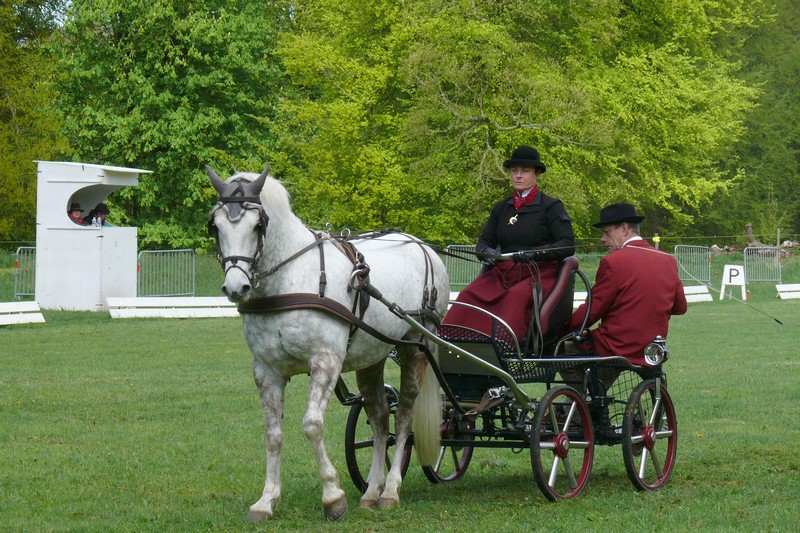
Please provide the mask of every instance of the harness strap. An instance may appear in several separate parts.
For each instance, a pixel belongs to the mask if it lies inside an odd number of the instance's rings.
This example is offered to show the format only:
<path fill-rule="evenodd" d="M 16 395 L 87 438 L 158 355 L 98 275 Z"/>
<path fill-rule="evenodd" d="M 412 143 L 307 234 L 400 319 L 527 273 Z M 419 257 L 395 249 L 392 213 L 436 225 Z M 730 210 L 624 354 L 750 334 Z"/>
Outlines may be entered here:
<path fill-rule="evenodd" d="M 243 203 L 247 202 L 257 204 L 261 204 L 260 198 L 257 196 L 221 196 L 218 201 L 224 203 Z"/>
<path fill-rule="evenodd" d="M 320 298 L 324 298 L 325 292 L 325 288 L 327 284 L 327 279 L 325 267 L 324 249 L 323 242 L 324 238 L 320 235 L 317 235 L 317 244 L 319 252 L 320 262 L 320 269 L 319 290 L 318 294 Z"/>
<path fill-rule="evenodd" d="M 281 311 L 308 309 L 313 309 L 327 312 L 356 326 L 381 341 L 393 345 L 413 345 L 426 352 L 427 346 L 421 342 L 391 338 L 372 327 L 339 302 L 326 297 L 322 297 L 309 293 L 292 293 L 249 300 L 238 305 L 239 314 L 262 314 Z"/>
<path fill-rule="evenodd" d="M 316 235 L 316 240 L 298 251 L 283 261 L 266 271 L 254 275 L 255 278 L 267 277 L 273 275 L 282 267 L 316 246 L 321 246 L 325 239 L 325 237 L 315 234 L 312 230 L 312 234 Z"/>

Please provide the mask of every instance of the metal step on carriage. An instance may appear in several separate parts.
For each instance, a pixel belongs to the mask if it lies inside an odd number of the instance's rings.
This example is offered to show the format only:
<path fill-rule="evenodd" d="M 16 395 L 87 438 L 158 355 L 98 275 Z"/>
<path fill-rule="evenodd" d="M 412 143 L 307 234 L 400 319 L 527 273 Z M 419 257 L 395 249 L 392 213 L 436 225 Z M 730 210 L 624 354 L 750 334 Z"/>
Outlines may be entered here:
<path fill-rule="evenodd" d="M 578 268 L 578 259 L 572 256 L 564 261 L 553 290 L 531 319 L 538 332 L 532 349 L 521 349 L 519 340 L 501 319 L 477 308 L 491 317 L 492 335 L 456 326 L 440 326 L 434 335 L 403 310 L 396 310 L 401 317 L 439 346 L 439 364 L 433 366 L 444 395 L 441 429 L 441 447 L 437 463 L 422 470 L 432 483 L 453 482 L 466 474 L 476 448 L 508 448 L 516 451 L 529 449 L 534 478 L 542 493 L 552 501 L 578 496 L 588 485 L 597 445 L 620 445 L 627 474 L 637 491 L 659 490 L 670 478 L 676 459 L 677 435 L 676 414 L 667 387 L 663 365 L 669 354 L 661 337 L 645 348 L 646 367 L 634 366 L 624 357 L 602 357 L 566 354 L 566 343 L 580 339 L 580 331 L 558 338 L 554 327 L 568 319 L 572 312 L 575 277 L 579 277 L 590 294 L 590 282 Z M 350 407 L 345 436 L 345 452 L 348 470 L 354 483 L 363 493 L 371 460 L 372 434 L 359 395 L 351 394 L 340 377 L 336 392 L 340 402 Z M 384 386 L 393 419 L 398 392 L 389 384 Z M 410 465 L 413 438 L 403 454 L 403 475 Z M 531 397 L 524 389 L 526 384 L 537 384 L 536 389 L 545 390 L 539 398 Z M 378 291 L 370 295 L 391 306 Z M 393 435 L 389 436 L 389 447 L 394 445 Z M 513 254 L 505 254 L 504 259 L 513 259 Z M 387 450 L 387 470 L 391 454 Z"/>

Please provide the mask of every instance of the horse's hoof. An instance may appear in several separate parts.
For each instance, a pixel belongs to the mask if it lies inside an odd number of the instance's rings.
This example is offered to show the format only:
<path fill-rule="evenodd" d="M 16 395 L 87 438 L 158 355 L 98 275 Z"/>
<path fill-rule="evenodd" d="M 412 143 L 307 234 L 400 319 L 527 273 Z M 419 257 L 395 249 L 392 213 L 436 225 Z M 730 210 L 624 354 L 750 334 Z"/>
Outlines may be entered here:
<path fill-rule="evenodd" d="M 361 499 L 360 502 L 360 508 L 367 509 L 371 509 L 377 507 L 379 504 L 378 500 L 374 499 Z"/>
<path fill-rule="evenodd" d="M 346 498 L 347 497 L 343 496 L 337 500 L 329 505 L 325 506 L 324 511 L 325 519 L 327 520 L 334 521 L 340 519 L 346 512 L 348 507 Z"/>
<path fill-rule="evenodd" d="M 387 498 L 380 498 L 380 508 L 384 510 L 393 509 L 399 506 L 399 500 L 395 499 Z"/>
<path fill-rule="evenodd" d="M 272 519 L 272 514 L 265 511 L 250 510 L 247 516 L 247 520 L 253 522 L 260 522 L 266 519 Z"/>

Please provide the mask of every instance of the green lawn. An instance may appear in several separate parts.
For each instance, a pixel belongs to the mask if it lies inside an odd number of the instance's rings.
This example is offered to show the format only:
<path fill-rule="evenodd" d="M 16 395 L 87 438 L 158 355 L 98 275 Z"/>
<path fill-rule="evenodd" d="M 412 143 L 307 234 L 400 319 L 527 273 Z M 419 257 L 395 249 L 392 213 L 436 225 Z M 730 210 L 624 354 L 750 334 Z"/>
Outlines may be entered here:
<path fill-rule="evenodd" d="M 791 531 L 800 523 L 797 501 L 800 496 L 800 463 L 795 448 L 800 437 L 800 362 L 792 335 L 800 330 L 800 301 L 780 301 L 755 294 L 749 305 L 731 301 L 691 304 L 689 314 L 673 319 L 669 342 L 672 353 L 668 368 L 680 435 L 677 466 L 669 484 L 658 493 L 636 493 L 627 479 L 619 447 L 598 447 L 592 478 L 583 496 L 553 505 L 542 497 L 533 480 L 528 451 L 477 449 L 465 478 L 448 485 L 431 485 L 413 463 L 401 493 L 401 508 L 388 512 L 360 510 L 357 505 L 359 495 L 348 478 L 342 447 L 347 410 L 334 401 L 329 409 L 326 430 L 327 445 L 349 499 L 350 511 L 339 523 L 323 522 L 315 461 L 301 428 L 307 378 L 295 377 L 288 387 L 283 465 L 283 497 L 274 522 L 254 525 L 245 521 L 246 509 L 259 497 L 264 479 L 263 421 L 239 319 L 155 320 L 112 320 L 102 313 L 45 312 L 47 324 L 0 327 L 0 524 L 7 531 L 407 531 L 632 530 Z M 397 366 L 390 365 L 390 381 L 397 379 Z"/>

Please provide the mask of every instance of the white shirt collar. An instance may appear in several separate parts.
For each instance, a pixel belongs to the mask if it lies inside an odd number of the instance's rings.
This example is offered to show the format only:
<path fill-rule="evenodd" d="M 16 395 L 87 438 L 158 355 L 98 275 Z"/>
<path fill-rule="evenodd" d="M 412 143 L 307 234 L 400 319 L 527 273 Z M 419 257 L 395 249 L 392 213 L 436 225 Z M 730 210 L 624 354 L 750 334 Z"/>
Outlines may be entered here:
<path fill-rule="evenodd" d="M 641 236 L 635 235 L 634 236 L 626 240 L 622 245 L 622 247 L 624 247 L 630 242 L 639 240 L 643 240 L 643 238 Z"/>
<path fill-rule="evenodd" d="M 520 195 L 522 198 L 526 198 L 531 191 L 536 187 L 534 186 L 522 192 Z"/>

